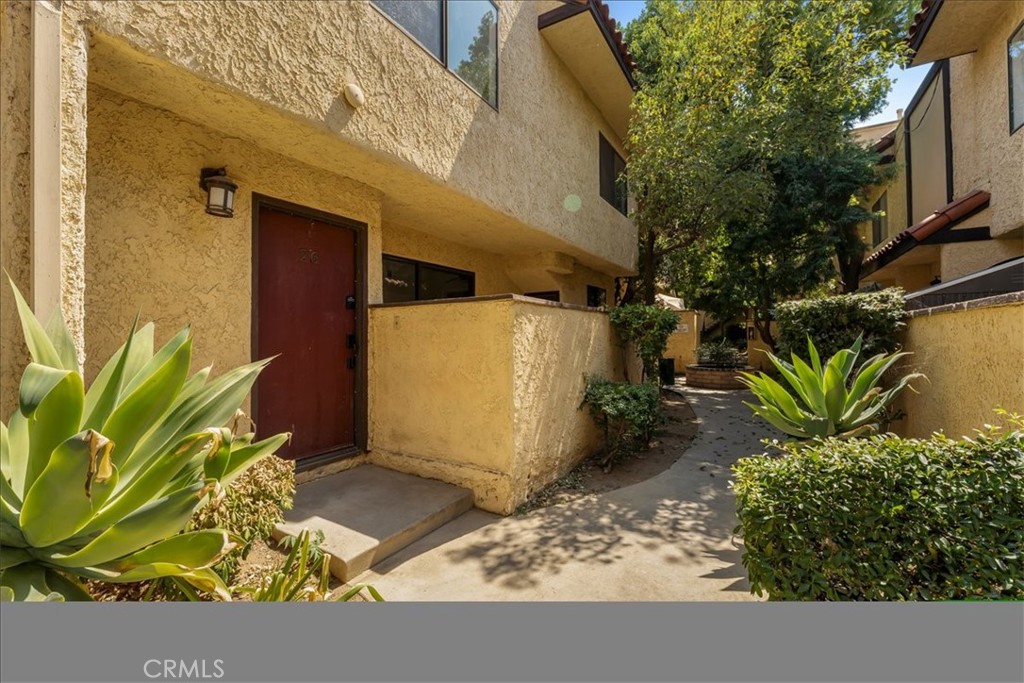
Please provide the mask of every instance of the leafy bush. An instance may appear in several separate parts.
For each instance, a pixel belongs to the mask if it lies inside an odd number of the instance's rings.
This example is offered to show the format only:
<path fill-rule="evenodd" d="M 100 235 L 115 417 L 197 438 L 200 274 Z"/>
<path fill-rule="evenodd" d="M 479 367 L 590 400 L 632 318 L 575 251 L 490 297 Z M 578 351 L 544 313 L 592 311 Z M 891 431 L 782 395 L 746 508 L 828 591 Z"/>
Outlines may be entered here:
<path fill-rule="evenodd" d="M 880 354 L 866 360 L 851 381 L 850 376 L 861 349 L 861 338 L 857 339 L 852 348 L 840 350 L 823 366 L 813 341 L 808 337 L 810 366 L 794 353 L 790 364 L 767 352 L 768 357 L 793 390 L 793 394 L 765 373 L 743 373 L 740 381 L 749 387 L 762 405 L 743 402 L 757 414 L 787 434 L 802 439 L 831 436 L 847 438 L 877 430 L 887 408 L 912 380 L 923 376 L 917 372 L 900 378 L 893 387 L 883 392 L 876 386 L 886 371 L 898 360 L 909 353 Z"/>
<path fill-rule="evenodd" d="M 629 452 L 640 446 L 646 447 L 649 443 L 652 430 L 661 421 L 660 392 L 657 386 L 649 383 L 633 384 L 625 382 L 617 382 L 595 377 L 588 377 L 581 407 L 586 404 L 594 421 L 604 430 L 606 450 L 605 465 L 615 456 Z"/>
<path fill-rule="evenodd" d="M 973 440 L 954 441 L 940 435 L 928 440 L 906 440 L 890 435 L 854 440 L 826 439 L 798 448 L 792 444 L 780 446 L 789 457 L 778 458 L 765 455 L 742 459 L 734 467 L 737 510 L 746 550 L 743 559 L 753 591 L 776 600 L 859 600 L 1024 599 L 1024 437 L 1019 416 L 1006 428 L 991 428 Z"/>
<path fill-rule="evenodd" d="M 196 589 L 230 600 L 227 588 L 212 566 L 235 546 L 228 533 L 220 528 L 180 533 L 197 510 L 223 494 L 223 487 L 282 445 L 288 435 L 278 435 L 254 444 L 252 433 L 237 436 L 223 425 L 234 416 L 265 362 L 250 363 L 208 382 L 209 368 L 188 377 L 193 342 L 187 327 L 154 354 L 152 323 L 131 332 L 126 342 L 103 368 L 86 392 L 69 330 L 59 317 L 47 333 L 14 287 L 15 298 L 31 359 L 20 384 L 19 406 L 6 425 L 0 423 L 0 598 L 7 600 L 90 600 L 80 581 L 87 578 L 120 584 L 169 577 L 183 590 L 192 594 Z"/>
<path fill-rule="evenodd" d="M 904 324 L 905 306 L 901 289 L 890 288 L 876 292 L 838 295 L 779 303 L 775 309 L 775 316 L 778 326 L 776 350 L 780 356 L 787 357 L 804 345 L 806 338 L 810 336 L 822 356 L 829 357 L 842 349 L 851 347 L 858 337 L 863 337 L 863 351 L 868 355 L 897 351 L 899 345 L 897 335 Z"/>
<path fill-rule="evenodd" d="M 261 460 L 226 487 L 226 494 L 223 499 L 198 511 L 189 523 L 188 530 L 221 528 L 229 530 L 236 538 L 240 545 L 226 555 L 214 568 L 228 584 L 233 581 L 237 573 L 240 561 L 247 557 L 254 543 L 268 538 L 277 523 L 283 519 L 283 513 L 292 508 L 295 491 L 294 465 L 292 461 L 274 457 Z"/>
<path fill-rule="evenodd" d="M 707 342 L 699 345 L 697 351 L 698 363 L 704 366 L 728 368 L 746 367 L 746 356 L 736 349 L 728 340 L 723 338 L 715 342 Z"/>
<path fill-rule="evenodd" d="M 656 381 L 659 376 L 659 362 L 667 347 L 668 339 L 678 325 L 678 316 L 674 311 L 657 305 L 631 304 L 614 308 L 609 311 L 610 322 L 617 333 L 622 344 L 634 343 L 643 366 L 644 378 L 648 381 Z"/>

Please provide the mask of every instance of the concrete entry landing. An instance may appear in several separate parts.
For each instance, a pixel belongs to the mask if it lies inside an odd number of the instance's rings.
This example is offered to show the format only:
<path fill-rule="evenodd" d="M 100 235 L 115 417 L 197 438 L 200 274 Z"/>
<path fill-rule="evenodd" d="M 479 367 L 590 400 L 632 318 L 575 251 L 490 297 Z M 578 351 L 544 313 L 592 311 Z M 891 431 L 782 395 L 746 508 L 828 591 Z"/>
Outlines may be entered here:
<path fill-rule="evenodd" d="M 303 528 L 323 531 L 325 538 L 323 549 L 331 555 L 330 572 L 341 581 L 346 581 L 472 508 L 474 500 L 470 491 L 453 485 L 368 465 L 361 466 L 298 486 L 293 509 L 285 514 L 285 521 L 277 526 L 274 536 L 298 535 Z"/>

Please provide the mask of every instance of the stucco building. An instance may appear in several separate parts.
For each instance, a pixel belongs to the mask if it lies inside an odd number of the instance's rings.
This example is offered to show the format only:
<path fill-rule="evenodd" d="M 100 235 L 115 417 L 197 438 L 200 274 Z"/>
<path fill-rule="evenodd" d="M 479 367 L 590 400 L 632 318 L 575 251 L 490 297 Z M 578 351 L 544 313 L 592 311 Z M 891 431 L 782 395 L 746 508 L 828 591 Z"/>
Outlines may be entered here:
<path fill-rule="evenodd" d="M 601 307 L 612 295 L 615 277 L 633 274 L 637 232 L 627 216 L 623 142 L 633 89 L 632 60 L 604 5 L 596 0 L 553 1 L 475 0 L 471 2 L 315 1 L 12 0 L 0 11 L 0 104 L 2 110 L 0 261 L 43 319 L 60 307 L 73 330 L 87 382 L 120 344 L 137 312 L 166 338 L 189 322 L 196 338 L 195 365 L 221 370 L 280 353 L 254 389 L 251 412 L 262 433 L 294 432 L 286 453 L 304 469 L 342 468 L 368 461 L 470 487 L 480 507 L 507 513 L 531 491 L 554 479 L 599 442 L 595 429 L 579 406 L 584 372 L 615 376 L 623 361 Z M 26 356 L 9 290 L 2 289 L 0 390 L 5 415 L 12 409 Z"/>
<path fill-rule="evenodd" d="M 896 173 L 886 186 L 876 188 L 869 202 L 880 217 L 864 227 L 863 236 L 873 249 L 864 262 L 861 281 L 900 286 L 930 306 L 1024 288 L 1024 162 L 1024 3 L 1011 0 L 925 0 L 907 40 L 913 52 L 910 66 L 932 65 L 899 121 L 859 131 L 863 140 L 871 142 Z"/>

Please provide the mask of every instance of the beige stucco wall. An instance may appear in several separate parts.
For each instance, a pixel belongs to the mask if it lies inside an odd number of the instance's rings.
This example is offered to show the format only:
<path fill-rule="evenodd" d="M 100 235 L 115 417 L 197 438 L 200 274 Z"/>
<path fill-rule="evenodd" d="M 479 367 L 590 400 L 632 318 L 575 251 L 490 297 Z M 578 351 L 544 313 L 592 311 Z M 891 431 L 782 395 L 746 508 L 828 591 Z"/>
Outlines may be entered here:
<path fill-rule="evenodd" d="M 506 515 L 533 492 L 553 480 L 600 446 L 600 435 L 586 411 L 578 410 L 583 391 L 585 373 L 620 378 L 623 354 L 615 342 L 606 314 L 511 297 L 506 298 L 373 307 L 370 312 L 370 461 L 397 470 L 447 481 L 473 490 L 476 506 Z"/>
<path fill-rule="evenodd" d="M 565 474 L 579 461 L 602 447 L 602 435 L 585 408 L 581 410 L 580 405 L 588 374 L 621 381 L 624 354 L 604 313 L 572 309 L 539 303 L 516 301 L 513 307 L 513 418 L 514 454 L 512 476 L 512 498 L 504 512 L 510 512 L 530 494 Z"/>
<path fill-rule="evenodd" d="M 2 130 L 0 137 L 0 268 L 9 273 L 26 297 L 31 297 L 30 243 L 31 207 L 30 166 L 30 38 L 31 24 L 29 2 L 0 3 L 0 123 Z M 5 423 L 17 404 L 17 389 L 22 370 L 28 361 L 13 297 L 5 278 L 0 283 L 0 417 Z"/>
<path fill-rule="evenodd" d="M 1001 262 L 1024 254 L 1024 239 L 1009 237 L 1000 239 L 941 245 L 941 278 L 943 282 L 948 282 L 954 278 L 976 272 Z"/>
<path fill-rule="evenodd" d="M 464 244 L 501 253 L 515 249 L 564 251 L 591 267 L 623 274 L 634 267 L 636 245 L 631 223 L 598 196 L 598 132 L 620 144 L 601 115 L 537 31 L 537 7 L 529 2 L 499 1 L 500 113 L 493 109 L 373 7 L 365 2 L 287 1 L 164 2 L 142 1 L 105 2 L 68 0 L 63 11 L 90 26 L 96 35 L 90 69 L 96 82 L 201 121 L 232 136 L 247 137 L 270 149 L 375 186 L 385 194 L 384 220 L 421 229 Z M 366 93 L 366 105 L 355 111 L 344 102 L 340 90 L 351 81 Z M 575 193 L 583 202 L 578 212 L 563 208 L 564 198 Z"/>
<path fill-rule="evenodd" d="M 914 369 L 926 375 L 928 381 L 918 380 L 912 384 L 920 393 L 905 392 L 897 403 L 907 417 L 892 424 L 892 428 L 904 437 L 926 437 L 939 429 L 950 437 L 970 436 L 983 425 L 997 420 L 993 409 L 1001 407 L 1012 412 L 1024 413 L 1024 300 L 1004 305 L 934 313 L 920 312 L 909 320 L 904 333 L 904 349 L 913 352 L 904 370 Z"/>
<path fill-rule="evenodd" d="M 976 52 L 952 58 L 950 62 L 954 184 L 955 195 L 959 196 L 975 189 L 988 190 L 991 194 L 991 226 L 993 236 L 1003 236 L 1015 230 L 1017 240 L 1024 239 L 1024 164 L 1024 127 L 1011 135 L 1009 129 L 1007 41 L 1011 33 L 1024 19 L 1024 2 L 1005 2 L 1002 15 L 995 18 L 988 31 L 980 32 L 980 44 Z"/>
<path fill-rule="evenodd" d="M 379 192 L 355 182 L 258 148 L 242 140 L 226 138 L 211 130 L 96 86 L 90 88 L 89 127 L 86 274 L 86 374 L 90 379 L 122 342 L 136 313 L 156 324 L 158 341 L 169 337 L 189 322 L 195 335 L 194 368 L 212 364 L 220 372 L 251 360 L 252 196 L 255 192 L 368 223 L 370 260 L 368 264 L 370 297 L 381 297 Z M 239 182 L 233 219 L 213 217 L 204 213 L 205 196 L 198 183 L 200 167 L 216 166 L 226 155 L 237 162 L 230 171 Z"/>
<path fill-rule="evenodd" d="M 687 366 L 697 362 L 696 349 L 700 342 L 700 330 L 698 326 L 697 315 L 696 311 L 679 311 L 677 315 L 678 321 L 676 331 L 669 336 L 664 357 L 674 359 L 676 375 L 680 376 L 684 375 Z"/>

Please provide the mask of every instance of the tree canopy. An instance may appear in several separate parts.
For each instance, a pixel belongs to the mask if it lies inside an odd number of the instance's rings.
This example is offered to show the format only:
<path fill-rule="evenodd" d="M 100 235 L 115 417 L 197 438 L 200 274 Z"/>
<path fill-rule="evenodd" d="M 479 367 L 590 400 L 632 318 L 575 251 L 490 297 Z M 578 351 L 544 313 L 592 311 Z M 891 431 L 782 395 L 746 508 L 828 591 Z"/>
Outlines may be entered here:
<path fill-rule="evenodd" d="M 914 0 L 747 0 L 742 2 L 649 0 L 641 16 L 627 27 L 626 36 L 639 69 L 628 142 L 630 183 L 636 198 L 635 220 L 640 234 L 641 297 L 653 302 L 656 281 L 672 282 L 685 297 L 722 316 L 778 298 L 795 295 L 828 279 L 837 247 L 856 250 L 849 242 L 851 230 L 869 215 L 850 198 L 873 180 L 876 158 L 853 142 L 849 133 L 855 123 L 879 111 L 891 85 L 886 71 L 901 58 L 903 30 Z"/>

